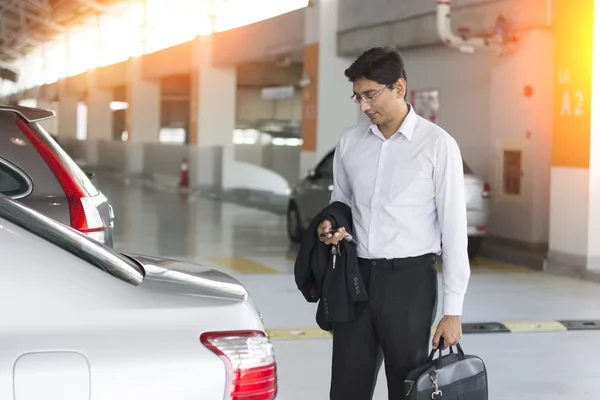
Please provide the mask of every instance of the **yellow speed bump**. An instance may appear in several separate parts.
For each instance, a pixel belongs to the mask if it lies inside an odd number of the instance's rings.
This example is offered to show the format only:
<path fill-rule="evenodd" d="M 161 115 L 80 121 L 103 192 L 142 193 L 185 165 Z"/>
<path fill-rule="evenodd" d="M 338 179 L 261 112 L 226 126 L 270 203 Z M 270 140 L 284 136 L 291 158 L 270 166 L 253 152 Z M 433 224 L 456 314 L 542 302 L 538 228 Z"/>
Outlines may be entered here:
<path fill-rule="evenodd" d="M 567 329 L 564 325 L 557 321 L 521 321 L 517 322 L 511 321 L 502 321 L 501 323 L 505 325 L 512 333 L 544 332 L 548 332 L 567 331 Z"/>
<path fill-rule="evenodd" d="M 330 332 L 324 331 L 317 327 L 303 327 L 305 328 L 288 329 L 290 328 L 278 329 L 267 329 L 267 332 L 270 338 L 274 340 L 283 340 L 306 339 L 327 339 L 332 337 Z"/>

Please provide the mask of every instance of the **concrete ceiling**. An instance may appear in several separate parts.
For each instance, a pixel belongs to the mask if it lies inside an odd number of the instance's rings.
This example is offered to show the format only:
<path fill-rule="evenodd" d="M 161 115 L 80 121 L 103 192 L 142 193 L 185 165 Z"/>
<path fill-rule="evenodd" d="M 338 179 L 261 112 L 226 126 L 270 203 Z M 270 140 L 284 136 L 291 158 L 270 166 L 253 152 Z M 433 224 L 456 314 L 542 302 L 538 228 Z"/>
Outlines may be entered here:
<path fill-rule="evenodd" d="M 0 0 L 0 63 L 6 65 L 24 56 L 44 43 L 50 41 L 57 35 L 63 33 L 70 27 L 78 23 L 90 15 L 108 13 L 108 6 L 124 0 Z"/>

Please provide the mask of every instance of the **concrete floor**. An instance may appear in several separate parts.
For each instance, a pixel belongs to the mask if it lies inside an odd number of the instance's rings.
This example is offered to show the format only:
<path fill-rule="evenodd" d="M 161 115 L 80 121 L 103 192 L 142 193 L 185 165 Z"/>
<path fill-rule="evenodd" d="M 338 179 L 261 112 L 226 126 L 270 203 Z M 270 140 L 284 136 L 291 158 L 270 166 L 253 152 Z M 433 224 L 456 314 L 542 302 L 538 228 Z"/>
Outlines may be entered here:
<path fill-rule="evenodd" d="M 190 197 L 145 187 L 138 183 L 124 183 L 114 178 L 100 177 L 97 182 L 114 206 L 117 219 L 115 245 L 119 250 L 191 261 L 218 268 L 235 276 L 248 287 L 264 317 L 267 328 L 278 332 L 303 331 L 312 334 L 296 339 L 273 336 L 278 362 L 280 385 L 279 400 L 328 399 L 331 338 L 319 333 L 314 322 L 314 305 L 307 304 L 297 290 L 292 276 L 295 248 L 287 241 L 284 218 L 270 213 L 195 197 Z M 555 331 L 551 327 L 549 332 L 486 334 L 465 335 L 461 343 L 465 352 L 478 355 L 485 361 L 489 372 L 490 400 L 545 400 L 600 399 L 600 364 L 596 363 L 600 331 Z M 475 260 L 469 291 L 465 303 L 464 322 L 511 321 L 518 323 L 566 319 L 600 319 L 600 285 L 547 274 L 485 260 Z M 376 400 L 387 399 L 384 374 L 382 370 L 375 396 Z"/>

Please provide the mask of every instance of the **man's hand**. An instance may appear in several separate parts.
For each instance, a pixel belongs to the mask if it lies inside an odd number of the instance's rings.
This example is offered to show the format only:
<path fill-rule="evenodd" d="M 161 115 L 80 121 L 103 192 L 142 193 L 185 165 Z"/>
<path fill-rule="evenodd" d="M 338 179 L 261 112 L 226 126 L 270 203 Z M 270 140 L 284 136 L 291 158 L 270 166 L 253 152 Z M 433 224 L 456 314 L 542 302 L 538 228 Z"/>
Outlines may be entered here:
<path fill-rule="evenodd" d="M 444 347 L 442 350 L 450 346 L 458 344 L 462 336 L 462 330 L 461 317 L 452 315 L 445 315 L 441 320 L 437 327 L 436 332 L 434 336 L 432 344 L 434 349 L 438 349 L 440 338 L 443 337 L 444 339 Z"/>
<path fill-rule="evenodd" d="M 337 230 L 334 234 L 329 233 L 325 236 L 320 236 L 324 233 L 331 231 L 332 225 L 329 220 L 323 220 L 316 231 L 320 241 L 328 245 L 333 244 L 337 244 L 344 236 L 345 232 L 345 228 L 341 228 Z"/>

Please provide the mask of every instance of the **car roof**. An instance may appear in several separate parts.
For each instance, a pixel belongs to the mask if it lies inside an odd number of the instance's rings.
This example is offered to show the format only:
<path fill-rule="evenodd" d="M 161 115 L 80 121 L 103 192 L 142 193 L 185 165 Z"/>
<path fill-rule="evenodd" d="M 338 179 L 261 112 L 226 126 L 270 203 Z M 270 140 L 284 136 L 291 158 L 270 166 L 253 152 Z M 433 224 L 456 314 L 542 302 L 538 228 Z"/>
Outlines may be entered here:
<path fill-rule="evenodd" d="M 28 107 L 16 105 L 6 105 L 0 104 L 0 111 L 4 111 L 11 112 L 18 114 L 22 117 L 29 122 L 35 122 L 44 120 L 52 118 L 56 115 L 54 111 L 45 109 Z"/>

